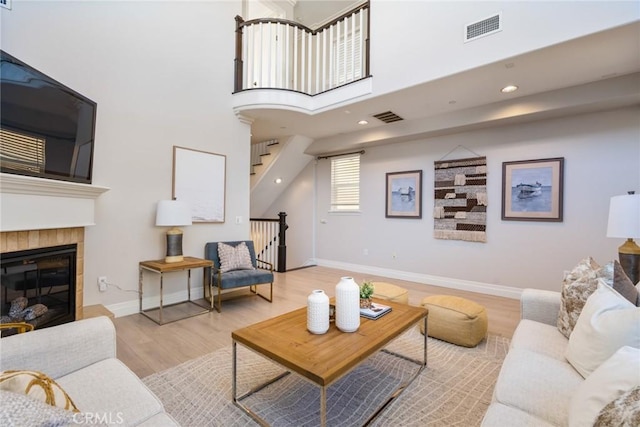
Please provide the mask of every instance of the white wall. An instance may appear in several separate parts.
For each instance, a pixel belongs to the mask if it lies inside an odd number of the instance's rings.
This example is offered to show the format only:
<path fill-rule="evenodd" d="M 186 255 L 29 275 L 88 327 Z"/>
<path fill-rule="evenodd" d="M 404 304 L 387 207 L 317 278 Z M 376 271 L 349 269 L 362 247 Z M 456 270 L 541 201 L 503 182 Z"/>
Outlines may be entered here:
<path fill-rule="evenodd" d="M 640 19 L 640 9 L 635 1 L 595 1 L 585 0 L 569 1 L 519 0 L 497 1 L 371 0 L 371 69 L 375 79 L 375 94 L 379 95 L 430 81 L 589 34 L 619 26 Z M 464 44 L 464 26 L 495 15 L 502 12 L 503 31 Z"/>
<path fill-rule="evenodd" d="M 330 186 L 330 161 L 318 160 L 316 172 L 316 256 L 321 264 L 337 266 L 367 272 L 435 284 L 448 285 L 516 297 L 518 289 L 529 287 L 558 291 L 564 270 L 570 269 L 581 259 L 590 255 L 602 264 L 617 258 L 617 248 L 623 241 L 606 237 L 609 197 L 631 190 L 640 191 L 640 111 L 637 107 L 620 110 L 488 129 L 366 149 L 361 159 L 361 215 L 329 214 Z M 433 238 L 433 163 L 458 147 L 448 159 L 471 157 L 469 150 L 487 157 L 488 177 L 487 243 L 440 240 Z M 564 221 L 560 223 L 501 221 L 502 162 L 564 156 L 565 162 L 564 187 Z M 385 219 L 385 173 L 423 169 L 423 219 Z M 306 169 L 287 192 L 291 195 L 306 194 L 296 205 L 284 194 L 272 210 L 286 210 L 290 221 L 307 216 L 308 193 L 304 189 L 312 187 L 313 173 Z M 303 247 L 291 235 L 287 238 L 290 246 Z"/>
<path fill-rule="evenodd" d="M 164 228 L 154 226 L 156 202 L 172 197 L 172 146 L 177 145 L 226 155 L 226 222 L 222 224 L 197 224 L 184 228 L 184 254 L 202 257 L 206 241 L 249 238 L 249 152 L 250 128 L 235 117 L 231 107 L 232 102 L 235 16 L 242 11 L 240 0 L 219 2 L 48 2 L 12 2 L 12 10 L 2 10 L 2 49 L 98 103 L 93 183 L 110 188 L 96 203 L 96 225 L 85 229 L 84 305 L 100 303 L 113 307 L 137 308 L 138 261 L 163 258 L 165 249 Z M 165 293 L 185 291 L 185 275 L 167 275 Z M 105 293 L 98 293 L 96 278 L 103 275 L 127 292 L 111 288 Z M 146 291 L 152 294 L 158 293 L 151 276 Z M 194 285 L 201 277 L 201 271 L 194 271 Z M 241 225 L 235 225 L 236 215 L 245 219 Z"/>

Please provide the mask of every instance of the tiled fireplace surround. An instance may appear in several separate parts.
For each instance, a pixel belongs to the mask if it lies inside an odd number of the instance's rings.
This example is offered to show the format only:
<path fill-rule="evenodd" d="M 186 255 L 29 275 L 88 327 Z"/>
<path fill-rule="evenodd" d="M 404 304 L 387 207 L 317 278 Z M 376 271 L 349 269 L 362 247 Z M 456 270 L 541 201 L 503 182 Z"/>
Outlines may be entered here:
<path fill-rule="evenodd" d="M 69 244 L 77 244 L 76 265 L 76 284 L 75 307 L 75 318 L 80 320 L 83 316 L 83 274 L 84 252 L 84 227 L 74 227 L 70 228 L 63 228 L 35 230 L 0 232 L 0 255 L 6 253 L 32 249 L 36 249 Z"/>
<path fill-rule="evenodd" d="M 11 252 L 72 244 L 77 244 L 76 263 L 76 274 L 75 319 L 83 318 L 83 307 L 85 243 L 85 227 L 95 225 L 95 200 L 110 188 L 100 186 L 0 173 L 0 255 Z"/>

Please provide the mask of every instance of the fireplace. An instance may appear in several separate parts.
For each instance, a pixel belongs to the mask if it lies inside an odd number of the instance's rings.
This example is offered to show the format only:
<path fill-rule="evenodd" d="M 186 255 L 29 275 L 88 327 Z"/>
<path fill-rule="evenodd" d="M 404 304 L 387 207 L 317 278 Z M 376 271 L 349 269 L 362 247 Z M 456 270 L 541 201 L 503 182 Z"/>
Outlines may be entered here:
<path fill-rule="evenodd" d="M 77 244 L 72 244 L 4 253 L 0 262 L 0 310 L 4 320 L 11 316 L 11 321 L 26 321 L 38 328 L 53 326 L 75 320 L 76 275 L 77 265 Z"/>

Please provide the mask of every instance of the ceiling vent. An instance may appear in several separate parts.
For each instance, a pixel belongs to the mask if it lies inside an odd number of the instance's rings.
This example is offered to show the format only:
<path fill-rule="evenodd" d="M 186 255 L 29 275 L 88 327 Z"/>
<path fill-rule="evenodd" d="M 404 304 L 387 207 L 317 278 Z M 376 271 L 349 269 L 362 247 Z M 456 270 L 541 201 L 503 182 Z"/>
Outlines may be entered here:
<path fill-rule="evenodd" d="M 501 13 L 497 14 L 482 20 L 465 25 L 465 37 L 464 41 L 467 42 L 489 35 L 502 31 L 502 24 Z"/>
<path fill-rule="evenodd" d="M 404 120 L 403 118 L 394 113 L 390 111 L 373 115 L 373 117 L 377 118 L 385 123 L 390 123 L 398 121 Z"/>

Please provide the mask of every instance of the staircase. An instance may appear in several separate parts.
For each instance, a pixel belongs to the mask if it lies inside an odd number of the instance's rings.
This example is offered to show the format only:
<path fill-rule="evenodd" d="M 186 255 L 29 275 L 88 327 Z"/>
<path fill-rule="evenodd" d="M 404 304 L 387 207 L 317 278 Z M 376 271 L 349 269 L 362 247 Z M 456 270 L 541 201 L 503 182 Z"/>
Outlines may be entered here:
<path fill-rule="evenodd" d="M 252 145 L 251 154 L 250 200 L 250 218 L 261 218 L 279 196 L 314 157 L 304 153 L 313 140 L 307 137 L 299 135 L 288 137 L 285 141 L 271 140 Z M 283 181 L 280 183 L 274 182 L 279 178 Z M 276 208 L 277 213 L 280 208 Z"/>

